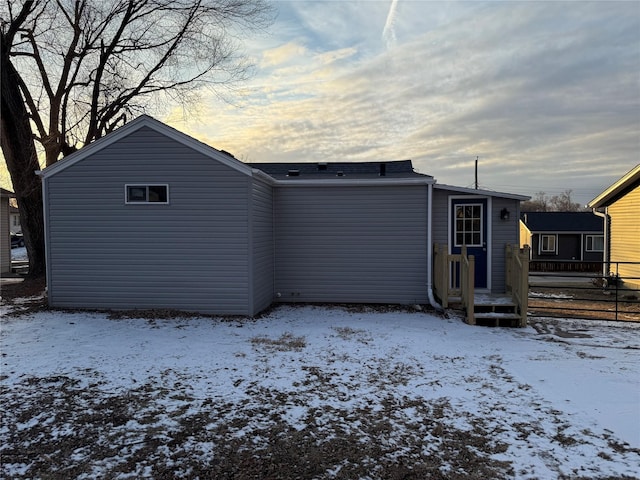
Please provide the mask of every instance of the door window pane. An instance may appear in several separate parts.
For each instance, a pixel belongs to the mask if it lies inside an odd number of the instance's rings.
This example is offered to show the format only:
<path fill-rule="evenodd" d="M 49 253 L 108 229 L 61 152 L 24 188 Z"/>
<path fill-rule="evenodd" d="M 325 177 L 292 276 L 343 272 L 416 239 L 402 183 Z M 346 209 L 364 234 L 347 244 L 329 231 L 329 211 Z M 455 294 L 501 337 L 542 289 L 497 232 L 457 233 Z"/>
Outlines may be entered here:
<path fill-rule="evenodd" d="M 456 221 L 455 224 L 455 240 L 456 246 L 482 246 L 483 242 L 482 221 L 482 204 L 472 205 L 457 205 L 455 212 Z"/>

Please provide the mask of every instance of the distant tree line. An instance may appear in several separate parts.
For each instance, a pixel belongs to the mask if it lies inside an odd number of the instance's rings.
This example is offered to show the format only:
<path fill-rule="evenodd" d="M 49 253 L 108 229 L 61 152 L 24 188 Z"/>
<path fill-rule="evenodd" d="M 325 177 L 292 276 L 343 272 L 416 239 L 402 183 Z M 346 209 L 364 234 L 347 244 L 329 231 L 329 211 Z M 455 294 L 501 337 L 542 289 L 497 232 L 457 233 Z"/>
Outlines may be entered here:
<path fill-rule="evenodd" d="M 522 202 L 521 207 L 521 211 L 526 212 L 551 212 L 555 211 L 560 212 L 573 212 L 588 211 L 588 209 L 577 202 L 573 202 L 571 198 L 572 190 L 569 189 L 557 195 L 552 196 L 548 196 L 545 192 L 541 191 L 535 194 L 531 200 Z"/>

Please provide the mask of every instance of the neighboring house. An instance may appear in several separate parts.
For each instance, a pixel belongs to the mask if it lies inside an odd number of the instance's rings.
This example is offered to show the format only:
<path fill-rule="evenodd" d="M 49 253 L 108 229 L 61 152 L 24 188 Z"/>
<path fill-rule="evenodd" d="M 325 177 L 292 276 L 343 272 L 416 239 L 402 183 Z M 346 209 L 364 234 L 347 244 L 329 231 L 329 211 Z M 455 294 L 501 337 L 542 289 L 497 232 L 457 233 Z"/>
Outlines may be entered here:
<path fill-rule="evenodd" d="M 522 212 L 520 219 L 520 246 L 530 245 L 531 258 L 530 269 L 536 271 L 600 271 L 602 267 L 604 246 L 604 226 L 603 219 L 590 212 Z"/>
<path fill-rule="evenodd" d="M 120 309 L 170 308 L 216 314 L 254 315 L 276 302 L 384 303 L 401 304 L 428 303 L 431 284 L 433 242 L 444 244 L 453 253 L 465 242 L 476 255 L 476 288 L 488 292 L 505 291 L 505 245 L 518 243 L 519 202 L 527 197 L 437 184 L 433 177 L 414 172 L 410 161 L 394 162 L 288 164 L 246 164 L 144 115 L 41 172 L 45 214 L 48 299 L 53 307 L 113 308 Z"/>
<path fill-rule="evenodd" d="M 10 217 L 10 210 L 9 199 L 14 197 L 13 193 L 7 190 L 0 188 L 0 273 L 7 273 L 11 272 L 11 262 Z"/>
<path fill-rule="evenodd" d="M 640 288 L 640 164 L 638 164 L 612 185 L 591 201 L 588 205 L 596 213 L 603 216 L 606 220 L 605 237 L 605 266 L 604 275 L 611 273 L 619 275 L 626 284 L 633 288 Z"/>
<path fill-rule="evenodd" d="M 22 233 L 19 210 L 18 208 L 10 205 L 9 207 L 10 229 L 11 233 Z"/>

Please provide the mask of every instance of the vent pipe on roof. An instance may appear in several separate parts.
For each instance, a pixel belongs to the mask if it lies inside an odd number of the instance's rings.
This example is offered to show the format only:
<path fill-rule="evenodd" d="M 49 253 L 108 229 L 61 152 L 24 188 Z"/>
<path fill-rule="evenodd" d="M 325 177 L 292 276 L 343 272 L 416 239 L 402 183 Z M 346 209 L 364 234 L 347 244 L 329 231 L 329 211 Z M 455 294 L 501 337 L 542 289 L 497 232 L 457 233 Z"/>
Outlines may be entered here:
<path fill-rule="evenodd" d="M 386 163 L 380 163 L 379 168 L 379 175 L 382 176 L 386 176 Z"/>

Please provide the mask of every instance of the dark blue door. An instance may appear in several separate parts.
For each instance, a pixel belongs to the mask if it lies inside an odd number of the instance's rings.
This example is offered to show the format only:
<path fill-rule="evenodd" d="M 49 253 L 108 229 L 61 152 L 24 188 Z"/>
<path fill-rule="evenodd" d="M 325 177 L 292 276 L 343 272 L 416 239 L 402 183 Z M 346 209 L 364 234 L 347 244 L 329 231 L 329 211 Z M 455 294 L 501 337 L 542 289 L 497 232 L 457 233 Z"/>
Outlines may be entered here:
<path fill-rule="evenodd" d="M 475 288 L 487 288 L 488 284 L 487 277 L 488 271 L 487 258 L 487 247 L 488 243 L 487 230 L 487 199 L 452 199 L 452 217 L 450 222 L 451 230 L 451 254 L 460 254 L 462 246 L 466 246 L 468 255 L 475 255 Z"/>

